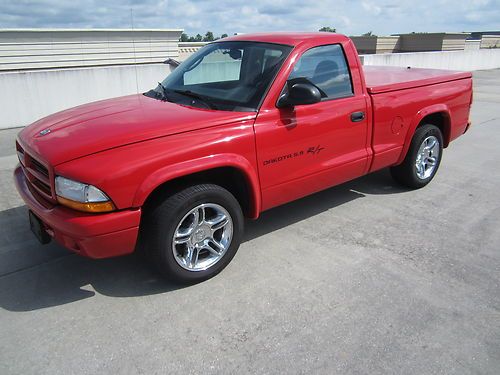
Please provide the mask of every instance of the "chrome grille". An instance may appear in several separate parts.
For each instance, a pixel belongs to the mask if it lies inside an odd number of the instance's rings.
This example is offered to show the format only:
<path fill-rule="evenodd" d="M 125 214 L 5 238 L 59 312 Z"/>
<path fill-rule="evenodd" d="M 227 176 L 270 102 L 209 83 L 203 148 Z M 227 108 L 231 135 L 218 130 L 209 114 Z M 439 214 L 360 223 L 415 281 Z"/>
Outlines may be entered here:
<path fill-rule="evenodd" d="M 16 142 L 16 150 L 25 175 L 28 182 L 32 189 L 36 191 L 40 197 L 50 202 L 55 202 L 55 198 L 51 182 L 51 176 L 49 168 L 43 163 L 36 159 L 26 151 Z"/>
<path fill-rule="evenodd" d="M 24 151 L 18 143 L 16 143 L 16 149 L 17 153 L 20 163 L 24 165 Z"/>
<path fill-rule="evenodd" d="M 31 183 L 39 190 L 42 190 L 46 195 L 51 196 L 51 190 L 49 185 L 47 185 L 41 181 L 36 179 Z"/>
<path fill-rule="evenodd" d="M 41 174 L 47 178 L 49 178 L 49 173 L 47 168 L 35 159 L 31 158 L 31 163 L 34 169 L 41 173 Z"/>

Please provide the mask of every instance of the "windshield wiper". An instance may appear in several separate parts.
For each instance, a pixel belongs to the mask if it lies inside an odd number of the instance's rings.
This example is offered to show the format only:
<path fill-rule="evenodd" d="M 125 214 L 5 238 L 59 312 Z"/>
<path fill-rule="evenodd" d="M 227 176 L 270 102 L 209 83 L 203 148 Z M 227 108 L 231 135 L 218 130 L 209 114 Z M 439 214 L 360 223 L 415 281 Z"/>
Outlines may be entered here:
<path fill-rule="evenodd" d="M 218 107 L 213 103 L 211 99 L 203 95 L 193 92 L 189 90 L 172 90 L 176 93 L 189 97 L 203 101 L 206 104 L 212 109 L 218 109 Z"/>
<path fill-rule="evenodd" d="M 158 86 L 156 86 L 160 88 L 160 90 L 159 94 L 161 95 L 161 99 L 166 101 L 170 101 L 168 100 L 167 91 L 166 89 L 161 82 L 158 82 Z"/>

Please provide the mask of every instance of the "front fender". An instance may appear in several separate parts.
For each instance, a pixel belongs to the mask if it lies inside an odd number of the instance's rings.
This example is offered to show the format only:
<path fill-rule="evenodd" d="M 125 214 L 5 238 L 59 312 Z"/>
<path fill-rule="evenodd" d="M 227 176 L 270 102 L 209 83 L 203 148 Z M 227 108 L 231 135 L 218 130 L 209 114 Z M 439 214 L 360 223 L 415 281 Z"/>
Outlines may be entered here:
<path fill-rule="evenodd" d="M 446 104 L 440 103 L 442 104 L 435 104 L 424 108 L 416 113 L 412 120 L 407 132 L 400 157 L 399 158 L 397 164 L 402 163 L 407 153 L 411 143 L 411 141 L 416 129 L 423 119 L 427 116 L 438 113 L 442 114 L 445 120 L 443 125 L 444 129 L 443 140 L 444 138 L 444 147 L 447 147 L 449 141 L 451 125 L 451 117 L 449 108 Z"/>
<path fill-rule="evenodd" d="M 259 180 L 256 172 L 249 161 L 241 155 L 228 153 L 212 155 L 173 164 L 163 167 L 150 174 L 142 183 L 138 188 L 135 194 L 133 202 L 133 206 L 138 207 L 142 206 L 149 195 L 157 188 L 161 185 L 174 179 L 195 173 L 222 167 L 233 167 L 241 171 L 246 178 L 252 201 L 250 217 L 257 218 L 261 209 L 261 198 Z"/>

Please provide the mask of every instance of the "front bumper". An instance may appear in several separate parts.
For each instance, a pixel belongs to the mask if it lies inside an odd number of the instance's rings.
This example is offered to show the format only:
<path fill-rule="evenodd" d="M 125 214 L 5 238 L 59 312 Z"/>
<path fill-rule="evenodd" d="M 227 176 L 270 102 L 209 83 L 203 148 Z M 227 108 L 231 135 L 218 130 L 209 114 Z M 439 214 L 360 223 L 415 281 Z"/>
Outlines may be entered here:
<path fill-rule="evenodd" d="M 41 220 L 50 236 L 65 247 L 82 255 L 93 258 L 106 258 L 131 253 L 135 250 L 139 229 L 141 210 L 137 209 L 124 210 L 103 214 L 89 214 L 75 211 L 59 205 L 51 205 L 43 203 L 35 196 L 36 192 L 32 192 L 29 187 L 25 176 L 20 165 L 14 170 L 14 178 L 18 192 L 27 205 Z"/>

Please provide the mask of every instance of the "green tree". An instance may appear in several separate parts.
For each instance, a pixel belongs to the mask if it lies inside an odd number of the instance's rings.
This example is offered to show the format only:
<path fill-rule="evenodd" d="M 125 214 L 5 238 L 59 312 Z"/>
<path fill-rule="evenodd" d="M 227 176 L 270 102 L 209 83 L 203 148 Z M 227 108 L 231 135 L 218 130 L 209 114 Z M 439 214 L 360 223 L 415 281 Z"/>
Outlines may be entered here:
<path fill-rule="evenodd" d="M 336 28 L 332 28 L 328 26 L 325 26 L 319 29 L 320 32 L 330 32 L 334 33 L 336 32 Z"/>
<path fill-rule="evenodd" d="M 213 32 L 209 31 L 207 31 L 204 37 L 199 34 L 195 36 L 190 36 L 186 33 L 181 33 L 181 35 L 179 39 L 180 42 L 199 42 L 201 41 L 208 42 L 228 37 L 228 34 L 224 33 L 219 37 L 214 37 L 214 36 Z"/>
<path fill-rule="evenodd" d="M 370 31 L 361 35 L 364 36 L 377 36 L 375 35 L 374 35 L 372 31 Z"/>
<path fill-rule="evenodd" d="M 203 41 L 207 42 L 214 41 L 214 37 L 213 32 L 209 31 L 207 31 L 204 38 L 203 37 Z"/>

